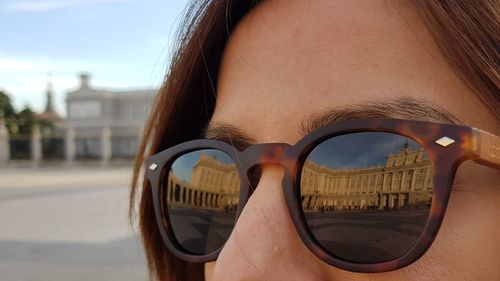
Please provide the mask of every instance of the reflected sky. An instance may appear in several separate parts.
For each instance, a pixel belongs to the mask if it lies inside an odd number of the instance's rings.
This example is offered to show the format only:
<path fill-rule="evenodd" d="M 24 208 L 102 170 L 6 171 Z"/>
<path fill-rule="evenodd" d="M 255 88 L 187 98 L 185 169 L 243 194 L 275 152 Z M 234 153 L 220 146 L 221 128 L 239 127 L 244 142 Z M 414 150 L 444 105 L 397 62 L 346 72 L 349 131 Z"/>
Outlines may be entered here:
<path fill-rule="evenodd" d="M 334 169 L 342 169 L 361 168 L 380 165 L 385 165 L 388 156 L 399 152 L 406 142 L 410 150 L 415 150 L 422 147 L 411 139 L 400 135 L 382 132 L 362 132 L 338 136 L 325 141 L 316 147 L 310 154 L 307 159 L 321 165 L 327 166 Z M 225 153 L 221 151 L 213 149 L 204 149 L 185 154 L 176 160 L 172 165 L 172 169 L 176 176 L 188 182 L 191 181 L 192 170 L 194 166 L 199 160 L 202 154 L 208 155 L 225 164 L 234 164 L 233 160 Z"/>
<path fill-rule="evenodd" d="M 191 182 L 192 171 L 194 166 L 199 160 L 202 154 L 210 156 L 225 164 L 234 164 L 233 160 L 225 153 L 221 151 L 212 149 L 203 149 L 205 150 L 200 150 L 188 153 L 182 156 L 175 160 L 171 168 L 176 176 L 177 177 L 183 179 L 184 181 Z"/>
<path fill-rule="evenodd" d="M 325 141 L 316 147 L 310 154 L 307 160 L 335 169 L 350 168 L 361 168 L 380 165 L 385 165 L 388 155 L 398 153 L 407 141 L 409 150 L 418 150 L 421 146 L 411 139 L 396 134 L 381 132 L 362 132 L 338 136 Z"/>

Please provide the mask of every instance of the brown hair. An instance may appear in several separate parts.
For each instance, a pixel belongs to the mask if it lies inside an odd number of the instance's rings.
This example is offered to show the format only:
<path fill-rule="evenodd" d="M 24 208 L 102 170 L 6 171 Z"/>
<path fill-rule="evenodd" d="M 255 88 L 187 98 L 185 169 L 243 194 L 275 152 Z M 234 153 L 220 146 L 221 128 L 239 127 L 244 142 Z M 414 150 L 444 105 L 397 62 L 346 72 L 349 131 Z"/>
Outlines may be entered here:
<path fill-rule="evenodd" d="M 498 0 L 468 1 L 446 0 L 427 0 L 425 1 L 413 1 L 432 34 L 434 39 L 448 63 L 455 72 L 465 83 L 494 114 L 500 121 L 500 6 Z"/>
<path fill-rule="evenodd" d="M 212 116 L 215 104 L 218 72 L 223 51 L 232 31 L 241 19 L 261 1 L 205 0 L 196 0 L 191 2 L 186 12 L 182 27 L 178 34 L 174 55 L 164 83 L 158 94 L 155 104 L 144 131 L 144 135 L 136 161 L 130 197 L 130 217 L 132 222 L 136 214 L 134 207 L 138 198 L 140 203 L 138 207 L 139 225 L 151 279 L 165 280 L 204 280 L 204 265 L 185 262 L 175 257 L 164 246 L 154 216 L 151 189 L 145 180 L 139 193 L 138 183 L 142 182 L 141 171 L 145 158 L 174 145 L 200 137 Z M 499 87 L 500 83 L 499 52 L 500 38 L 499 7 L 495 0 L 473 1 L 428 0 L 415 2 L 419 12 L 433 34 L 435 40 L 450 65 L 461 79 L 467 84 L 488 108 L 500 119 L 500 100 Z"/>

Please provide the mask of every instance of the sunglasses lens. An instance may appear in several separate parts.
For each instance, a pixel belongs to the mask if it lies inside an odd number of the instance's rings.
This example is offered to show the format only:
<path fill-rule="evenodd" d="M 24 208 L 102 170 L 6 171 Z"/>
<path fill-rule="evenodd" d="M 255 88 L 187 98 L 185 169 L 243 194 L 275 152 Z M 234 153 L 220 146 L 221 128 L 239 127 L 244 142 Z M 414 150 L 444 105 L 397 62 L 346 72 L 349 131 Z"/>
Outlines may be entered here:
<path fill-rule="evenodd" d="M 432 163 L 423 147 L 411 139 L 396 134 L 380 132 L 362 132 L 333 137 L 319 144 L 309 153 L 301 172 L 301 200 L 306 222 L 314 237 L 325 250 L 334 256 L 347 261 L 361 263 L 379 263 L 397 259 L 409 251 L 418 241 L 428 220 L 432 197 L 433 184 Z"/>
<path fill-rule="evenodd" d="M 224 152 L 213 149 L 205 149 L 183 154 L 173 162 L 166 178 L 165 188 L 162 193 L 164 211 L 176 240 L 185 251 L 197 255 L 204 255 L 212 253 L 221 247 L 228 238 L 235 223 L 240 191 L 240 178 L 234 161 Z"/>

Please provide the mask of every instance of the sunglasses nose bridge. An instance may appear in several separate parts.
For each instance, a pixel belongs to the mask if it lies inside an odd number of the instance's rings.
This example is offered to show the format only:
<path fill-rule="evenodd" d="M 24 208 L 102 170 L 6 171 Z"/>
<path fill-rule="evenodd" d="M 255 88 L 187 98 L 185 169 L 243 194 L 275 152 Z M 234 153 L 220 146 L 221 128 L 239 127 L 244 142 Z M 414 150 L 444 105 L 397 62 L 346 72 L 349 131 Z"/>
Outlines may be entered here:
<path fill-rule="evenodd" d="M 285 157 L 285 152 L 291 145 L 284 143 L 268 143 L 266 144 L 260 144 L 254 145 L 250 147 L 244 151 L 247 161 L 247 168 L 251 168 L 258 165 L 271 164 L 282 165 Z"/>

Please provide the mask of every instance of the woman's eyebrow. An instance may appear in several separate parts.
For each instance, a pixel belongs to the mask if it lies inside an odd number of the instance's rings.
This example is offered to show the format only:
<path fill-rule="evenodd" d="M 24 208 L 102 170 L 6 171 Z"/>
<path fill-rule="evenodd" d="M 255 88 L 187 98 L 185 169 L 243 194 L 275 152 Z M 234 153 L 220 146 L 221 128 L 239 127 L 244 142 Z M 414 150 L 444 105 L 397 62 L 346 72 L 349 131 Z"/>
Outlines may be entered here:
<path fill-rule="evenodd" d="M 307 117 L 301 124 L 299 128 L 299 134 L 304 136 L 322 127 L 349 120 L 362 119 L 379 119 L 383 118 L 396 119 L 418 120 L 444 123 L 459 124 L 458 118 L 449 112 L 426 101 L 409 97 L 363 102 L 346 106 L 337 106 L 320 113 L 315 113 Z M 222 122 L 218 122 L 209 125 L 204 134 L 204 138 L 216 139 L 231 144 L 241 151 L 258 142 L 241 129 L 235 126 Z"/>
<path fill-rule="evenodd" d="M 219 122 L 215 124 L 209 124 L 208 128 L 204 131 L 204 137 L 206 138 L 219 140 L 230 144 L 234 147 L 241 151 L 252 145 L 257 143 L 255 139 L 252 138 L 247 134 L 240 129 L 235 126 L 225 123 Z"/>
<path fill-rule="evenodd" d="M 332 124 L 349 120 L 362 119 L 401 119 L 426 121 L 455 124 L 461 124 L 458 118 L 449 112 L 427 101 L 410 97 L 397 98 L 363 102 L 345 106 L 337 106 L 320 113 L 315 113 L 306 118 L 301 124 L 298 131 L 302 135 L 306 135 L 322 127 L 327 126 Z"/>

